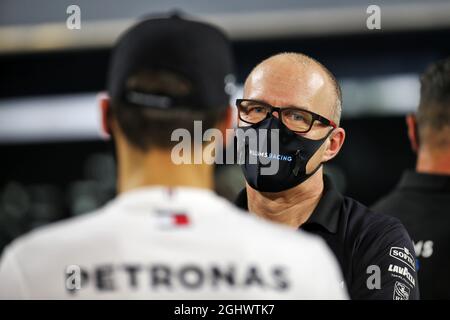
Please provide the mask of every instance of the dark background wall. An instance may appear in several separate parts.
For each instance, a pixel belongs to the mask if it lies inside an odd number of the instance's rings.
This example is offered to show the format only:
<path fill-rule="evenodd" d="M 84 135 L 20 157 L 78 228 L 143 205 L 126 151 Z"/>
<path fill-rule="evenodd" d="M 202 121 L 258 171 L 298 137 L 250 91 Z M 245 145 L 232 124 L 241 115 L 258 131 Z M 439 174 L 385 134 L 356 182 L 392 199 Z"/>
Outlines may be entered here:
<path fill-rule="evenodd" d="M 0 144 L 0 249 L 15 237 L 37 226 L 85 212 L 102 205 L 114 195 L 115 168 L 110 145 L 102 140 L 87 141 L 70 141 L 10 144 Z M 283 51 L 299 51 L 311 55 L 327 66 L 338 78 L 349 77 L 357 78 L 371 76 L 422 72 L 428 63 L 450 55 L 450 30 L 435 30 L 431 31 L 388 33 L 382 32 L 364 35 L 248 41 L 233 42 L 237 63 L 238 81 L 242 82 L 256 63 L 275 53 Z M 414 154 L 410 151 L 405 129 L 404 115 L 380 114 L 376 116 L 366 114 L 361 116 L 345 116 L 342 123 L 347 132 L 347 139 L 340 155 L 327 167 L 344 193 L 369 205 L 394 187 L 404 169 L 414 167 Z M 104 89 L 110 49 L 85 49 L 71 51 L 31 54 L 0 55 L 0 98 L 63 94 L 100 91 Z"/>

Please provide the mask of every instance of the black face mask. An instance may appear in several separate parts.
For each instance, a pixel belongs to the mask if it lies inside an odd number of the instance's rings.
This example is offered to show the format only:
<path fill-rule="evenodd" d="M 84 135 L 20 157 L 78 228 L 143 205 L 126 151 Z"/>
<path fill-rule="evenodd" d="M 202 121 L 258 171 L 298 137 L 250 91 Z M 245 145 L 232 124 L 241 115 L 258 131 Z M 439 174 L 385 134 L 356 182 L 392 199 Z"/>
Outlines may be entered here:
<path fill-rule="evenodd" d="M 278 192 L 283 191 L 298 185 L 303 182 L 311 176 L 321 167 L 322 163 L 309 174 L 306 173 L 306 165 L 311 158 L 329 136 L 333 130 L 332 130 L 323 138 L 319 140 L 312 140 L 299 135 L 288 129 L 277 117 L 269 116 L 268 118 L 258 123 L 248 127 L 241 127 L 244 133 L 251 128 L 257 131 L 257 144 L 251 142 L 247 139 L 240 144 L 238 143 L 239 150 L 240 164 L 247 182 L 253 188 L 262 192 Z M 271 130 L 278 129 L 279 135 L 279 148 L 278 152 L 274 152 L 272 145 L 272 138 Z M 278 162 L 278 170 L 275 174 L 271 175 L 262 174 L 262 169 L 275 164 L 272 162 Z M 260 129 L 266 129 L 267 135 L 261 133 Z M 257 150 L 253 150 L 252 146 L 257 146 Z M 261 146 L 265 146 L 263 150 L 259 150 Z M 253 162 L 248 161 L 253 156 Z"/>

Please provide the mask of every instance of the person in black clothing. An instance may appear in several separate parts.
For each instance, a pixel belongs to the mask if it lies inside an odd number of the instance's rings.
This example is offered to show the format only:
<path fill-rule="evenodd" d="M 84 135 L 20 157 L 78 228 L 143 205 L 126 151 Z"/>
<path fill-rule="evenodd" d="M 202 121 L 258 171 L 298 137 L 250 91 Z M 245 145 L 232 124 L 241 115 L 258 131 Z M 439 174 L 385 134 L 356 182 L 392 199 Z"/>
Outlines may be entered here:
<path fill-rule="evenodd" d="M 305 55 L 296 53 L 284 53 L 268 58 L 255 67 L 246 80 L 244 88 L 244 98 L 236 101 L 239 117 L 238 142 L 238 156 L 246 181 L 246 188 L 239 194 L 236 204 L 258 216 L 321 236 L 336 255 L 343 271 L 344 280 L 352 299 L 386 299 L 403 300 L 420 298 L 416 272 L 414 248 L 407 232 L 398 219 L 372 212 L 362 204 L 339 193 L 329 178 L 323 175 L 322 164 L 336 156 L 344 142 L 346 132 L 339 126 L 341 110 L 341 92 L 338 84 L 331 72 L 315 60 Z"/>
<path fill-rule="evenodd" d="M 421 78 L 421 96 L 417 115 L 407 115 L 408 133 L 412 148 L 417 154 L 416 171 L 407 170 L 403 175 L 397 187 L 391 193 L 380 200 L 373 206 L 374 210 L 395 216 L 402 221 L 413 239 L 416 253 L 418 259 L 419 277 L 421 285 L 421 294 L 424 299 L 450 299 L 450 177 L 450 57 L 428 67 Z"/>

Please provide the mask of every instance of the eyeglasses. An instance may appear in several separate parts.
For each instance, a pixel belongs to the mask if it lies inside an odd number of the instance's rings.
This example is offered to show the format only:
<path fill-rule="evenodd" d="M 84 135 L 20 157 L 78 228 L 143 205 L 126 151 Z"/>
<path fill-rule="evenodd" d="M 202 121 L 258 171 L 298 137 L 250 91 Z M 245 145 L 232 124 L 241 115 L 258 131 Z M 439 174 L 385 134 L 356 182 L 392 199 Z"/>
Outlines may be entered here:
<path fill-rule="evenodd" d="M 297 133 L 305 133 L 310 131 L 315 121 L 318 121 L 327 126 L 337 127 L 337 125 L 332 121 L 313 112 L 297 107 L 289 107 L 283 108 L 275 107 L 267 103 L 261 101 L 246 99 L 237 99 L 236 104 L 239 114 L 239 119 L 248 124 L 255 124 L 267 119 L 274 111 L 278 112 L 280 119 L 287 128 Z"/>

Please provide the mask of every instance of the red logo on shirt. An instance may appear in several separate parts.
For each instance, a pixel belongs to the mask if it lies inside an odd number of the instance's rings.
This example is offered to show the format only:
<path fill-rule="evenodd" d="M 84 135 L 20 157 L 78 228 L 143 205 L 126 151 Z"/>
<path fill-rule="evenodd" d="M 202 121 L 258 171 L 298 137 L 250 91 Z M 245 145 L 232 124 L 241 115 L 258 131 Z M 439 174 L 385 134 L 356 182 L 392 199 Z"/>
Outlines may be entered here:
<path fill-rule="evenodd" d="M 186 213 L 182 212 L 178 212 L 170 210 L 157 210 L 157 215 L 158 213 L 157 219 L 159 226 L 163 228 L 178 227 L 185 227 L 190 225 L 191 221 L 189 217 Z"/>
<path fill-rule="evenodd" d="M 180 226 L 184 226 L 189 224 L 189 217 L 185 214 L 181 213 L 175 213 L 177 214 L 173 214 L 174 222 L 176 225 Z"/>

